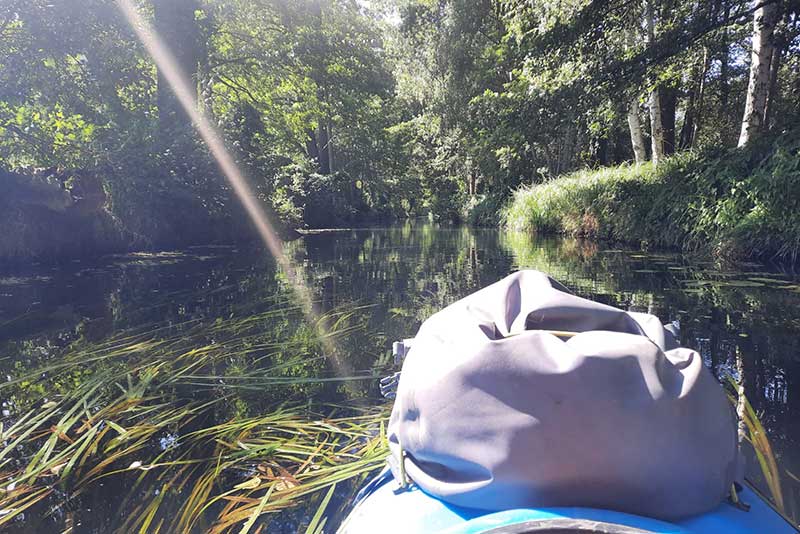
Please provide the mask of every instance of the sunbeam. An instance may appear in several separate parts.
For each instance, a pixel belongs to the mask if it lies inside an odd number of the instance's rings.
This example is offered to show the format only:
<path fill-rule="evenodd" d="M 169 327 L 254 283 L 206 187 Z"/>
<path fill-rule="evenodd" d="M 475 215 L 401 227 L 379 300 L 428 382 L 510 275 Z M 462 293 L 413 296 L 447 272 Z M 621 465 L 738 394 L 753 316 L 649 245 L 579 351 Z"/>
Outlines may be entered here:
<path fill-rule="evenodd" d="M 162 74 L 203 140 L 255 226 L 260 237 L 287 277 L 300 301 L 304 312 L 310 324 L 316 326 L 326 354 L 340 376 L 351 376 L 347 364 L 339 359 L 334 342 L 330 336 L 323 317 L 315 305 L 311 291 L 289 257 L 284 253 L 283 245 L 249 183 L 226 147 L 222 137 L 199 108 L 195 89 L 171 52 L 149 22 L 142 17 L 131 0 L 115 0 L 118 6 Z"/>

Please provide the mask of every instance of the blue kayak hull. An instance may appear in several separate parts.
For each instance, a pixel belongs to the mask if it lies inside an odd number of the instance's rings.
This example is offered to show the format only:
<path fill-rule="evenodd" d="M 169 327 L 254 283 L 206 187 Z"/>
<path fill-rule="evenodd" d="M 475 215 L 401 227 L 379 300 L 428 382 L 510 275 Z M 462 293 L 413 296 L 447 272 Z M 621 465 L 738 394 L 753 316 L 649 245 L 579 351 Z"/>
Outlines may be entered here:
<path fill-rule="evenodd" d="M 744 488 L 740 495 L 742 501 L 750 506 L 748 512 L 725 502 L 707 514 L 671 523 L 613 511 L 574 507 L 531 509 L 517 509 L 494 512 L 462 508 L 446 504 L 413 486 L 403 491 L 396 491 L 396 485 L 391 478 L 384 475 L 368 485 L 354 508 L 340 529 L 339 534 L 393 533 L 418 534 L 477 534 L 497 528 L 536 521 L 553 520 L 555 524 L 566 519 L 580 519 L 625 526 L 651 533 L 664 534 L 797 534 L 797 530 L 750 488 Z"/>

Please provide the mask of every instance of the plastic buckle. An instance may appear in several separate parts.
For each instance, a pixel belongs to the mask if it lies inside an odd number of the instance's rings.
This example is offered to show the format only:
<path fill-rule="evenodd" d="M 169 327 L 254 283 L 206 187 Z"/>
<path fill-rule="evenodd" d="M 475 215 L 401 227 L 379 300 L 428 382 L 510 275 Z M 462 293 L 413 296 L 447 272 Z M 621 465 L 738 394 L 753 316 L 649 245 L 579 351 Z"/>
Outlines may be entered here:
<path fill-rule="evenodd" d="M 399 450 L 399 460 L 394 455 L 390 455 L 387 461 L 388 464 L 393 476 L 398 484 L 397 488 L 395 489 L 395 493 L 399 493 L 408 489 L 411 482 L 406 472 L 404 463 L 407 457 L 406 453 L 400 445 Z"/>
<path fill-rule="evenodd" d="M 400 365 L 405 357 L 406 357 L 412 346 L 413 342 L 413 338 L 411 339 L 405 339 L 401 341 L 395 341 L 392 345 L 392 354 L 394 358 L 394 365 Z"/>

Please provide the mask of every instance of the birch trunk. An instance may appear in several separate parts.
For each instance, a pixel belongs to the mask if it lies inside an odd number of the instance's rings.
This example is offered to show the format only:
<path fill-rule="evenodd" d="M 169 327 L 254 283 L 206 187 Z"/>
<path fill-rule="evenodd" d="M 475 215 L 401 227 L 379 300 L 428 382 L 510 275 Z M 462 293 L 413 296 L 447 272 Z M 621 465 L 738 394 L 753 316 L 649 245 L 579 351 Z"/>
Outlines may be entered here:
<path fill-rule="evenodd" d="M 678 92 L 679 88 L 675 85 L 670 85 L 660 88 L 661 110 L 661 119 L 663 134 L 663 138 L 662 149 L 665 156 L 674 154 L 676 145 L 676 116 Z"/>
<path fill-rule="evenodd" d="M 661 108 L 661 97 L 659 88 L 656 84 L 651 91 L 648 100 L 651 129 L 651 153 L 653 164 L 657 166 L 663 158 L 664 136 L 664 131 L 662 123 Z M 645 12 L 647 31 L 647 42 L 648 46 L 652 46 L 655 38 L 655 25 L 654 12 L 652 0 L 645 0 Z"/>
<path fill-rule="evenodd" d="M 754 17 L 750 74 L 746 99 L 746 103 L 738 145 L 740 147 L 744 146 L 764 130 L 764 124 L 770 80 L 770 64 L 773 50 L 772 37 L 776 21 L 775 15 L 777 10 L 775 4 L 766 4 L 755 10 Z M 761 0 L 753 0 L 758 4 Z"/>
<path fill-rule="evenodd" d="M 655 87 L 650 93 L 649 106 L 651 129 L 651 149 L 652 161 L 654 165 L 658 165 L 664 156 L 664 131 L 661 118 L 661 100 L 659 88 Z"/>
<path fill-rule="evenodd" d="M 637 165 L 647 161 L 647 156 L 641 122 L 639 112 L 639 95 L 637 94 L 631 100 L 628 105 L 627 118 L 629 129 L 632 148 L 634 153 L 635 162 Z M 625 33 L 627 47 L 631 49 L 635 46 L 636 37 L 632 29 L 628 28 Z M 633 28 L 635 21 L 628 22 Z"/>
<path fill-rule="evenodd" d="M 640 164 L 646 161 L 647 157 L 644 139 L 639 114 L 639 105 L 638 98 L 633 98 L 630 103 L 628 109 L 627 120 L 630 132 L 630 136 L 636 164 Z"/>

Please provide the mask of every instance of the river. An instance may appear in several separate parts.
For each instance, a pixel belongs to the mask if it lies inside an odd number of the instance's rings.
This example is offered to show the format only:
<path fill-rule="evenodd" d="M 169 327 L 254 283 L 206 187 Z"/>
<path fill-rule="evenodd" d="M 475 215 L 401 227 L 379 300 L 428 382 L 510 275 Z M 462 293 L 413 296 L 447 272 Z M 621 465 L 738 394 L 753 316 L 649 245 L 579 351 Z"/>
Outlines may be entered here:
<path fill-rule="evenodd" d="M 543 239 L 521 235 L 410 222 L 396 227 L 315 232 L 285 245 L 310 289 L 319 314 L 352 308 L 353 332 L 336 340 L 336 365 L 320 363 L 313 371 L 324 377 L 348 376 L 353 380 L 325 382 L 317 387 L 271 386 L 263 396 L 294 398 L 321 404 L 356 401 L 362 404 L 382 404 L 374 377 L 386 371 L 390 341 L 412 336 L 422 320 L 436 310 L 520 268 L 542 269 L 580 295 L 629 310 L 651 312 L 665 321 L 680 320 L 682 343 L 699 351 L 706 364 L 721 381 L 742 369 L 746 393 L 767 431 L 777 460 L 787 515 L 800 518 L 800 312 L 800 282 L 795 276 L 760 264 L 744 263 L 735 268 L 672 253 L 646 252 L 569 239 Z M 9 382 L 42 364 L 56 362 L 64 348 L 77 339 L 101 341 L 117 333 L 143 327 L 155 329 L 187 321 L 211 321 L 250 309 L 259 310 L 274 304 L 276 290 L 290 285 L 267 253 L 257 246 L 205 247 L 158 253 L 127 254 L 58 265 L 33 265 L 0 272 L 0 372 Z M 110 484 L 71 503 L 72 532 L 102 532 L 114 526 L 119 511 L 102 503 L 125 489 L 125 484 Z M 67 519 L 59 511 L 45 519 L 28 514 L 12 523 L 14 532 L 52 532 Z M 308 519 L 302 507 L 274 518 L 268 532 L 294 532 Z M 768 491 L 756 461 L 749 461 L 749 478 Z M 3 397 L 3 418 L 8 423 L 17 416 L 15 402 Z M 255 412 L 265 399 L 252 392 L 239 399 Z"/>

